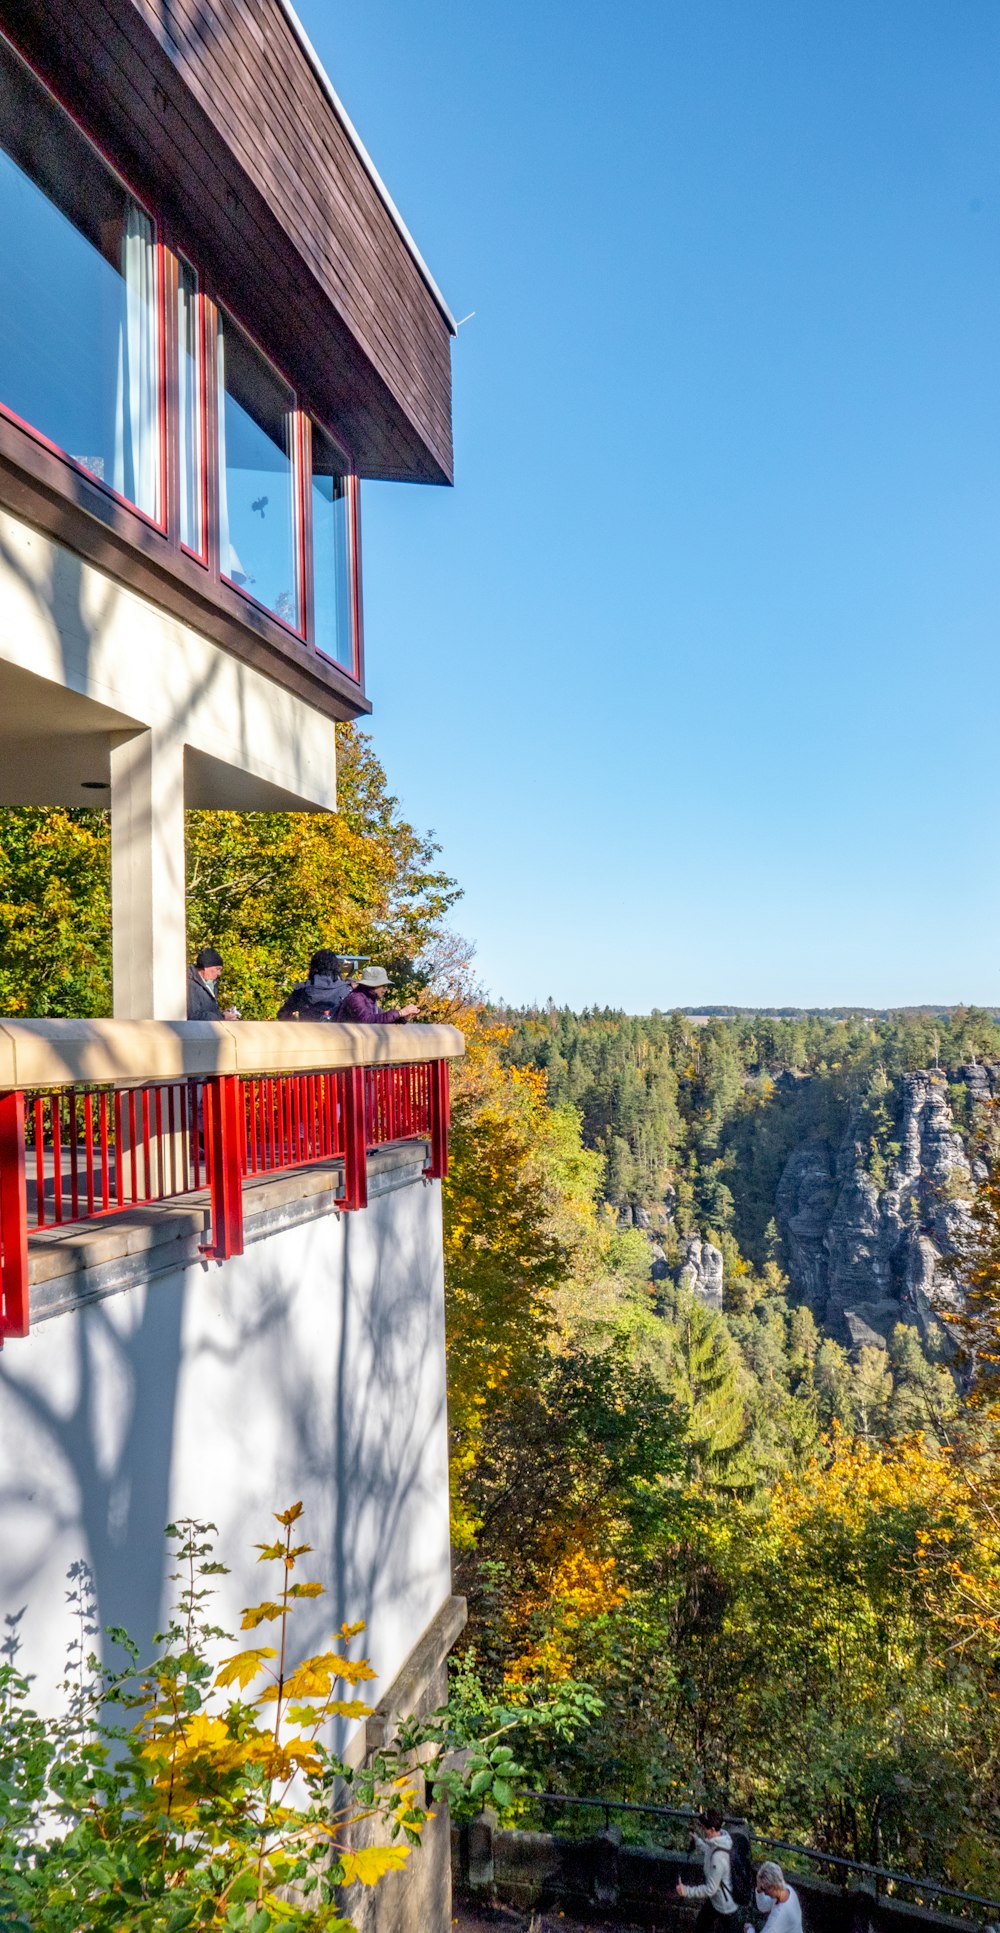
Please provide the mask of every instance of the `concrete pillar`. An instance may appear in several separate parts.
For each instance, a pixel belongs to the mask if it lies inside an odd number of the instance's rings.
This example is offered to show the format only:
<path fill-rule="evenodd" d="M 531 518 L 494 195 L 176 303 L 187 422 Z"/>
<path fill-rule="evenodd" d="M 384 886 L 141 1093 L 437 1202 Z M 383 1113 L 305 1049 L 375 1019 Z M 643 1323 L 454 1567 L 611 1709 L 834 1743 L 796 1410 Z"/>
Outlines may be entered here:
<path fill-rule="evenodd" d="M 173 1020 L 186 1018 L 186 970 L 183 743 L 148 729 L 112 743 L 110 755 L 113 961 L 113 1003 L 115 1018 Z"/>

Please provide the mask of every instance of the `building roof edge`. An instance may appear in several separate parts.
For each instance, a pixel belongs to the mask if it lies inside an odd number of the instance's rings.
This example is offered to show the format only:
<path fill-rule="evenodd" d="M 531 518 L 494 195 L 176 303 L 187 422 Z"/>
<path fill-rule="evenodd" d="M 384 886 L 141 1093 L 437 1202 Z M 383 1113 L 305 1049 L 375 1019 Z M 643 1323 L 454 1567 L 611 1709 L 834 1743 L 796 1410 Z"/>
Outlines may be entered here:
<path fill-rule="evenodd" d="M 452 335 L 457 336 L 457 324 L 447 303 L 366 148 L 345 109 L 299 17 L 291 0 L 277 0 L 314 73 L 358 155 L 388 213 L 438 307 Z"/>

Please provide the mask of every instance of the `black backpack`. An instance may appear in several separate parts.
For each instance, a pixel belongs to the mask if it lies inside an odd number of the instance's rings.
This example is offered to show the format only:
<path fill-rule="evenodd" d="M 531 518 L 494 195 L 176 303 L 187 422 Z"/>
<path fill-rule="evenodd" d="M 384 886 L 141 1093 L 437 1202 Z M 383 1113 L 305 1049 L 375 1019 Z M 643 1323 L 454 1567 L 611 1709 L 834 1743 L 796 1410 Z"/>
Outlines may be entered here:
<path fill-rule="evenodd" d="M 730 1891 L 737 1906 L 745 1909 L 749 1907 L 753 1899 L 755 1884 L 755 1873 L 749 1836 L 742 1828 L 736 1828 L 731 1831 L 730 1872 Z"/>
<path fill-rule="evenodd" d="M 308 980 L 295 988 L 283 1005 L 278 1015 L 279 1019 L 299 1019 L 311 1021 L 332 1021 L 350 989 L 346 982 L 335 982 L 328 976 L 321 976 L 314 980 Z M 335 991 L 341 987 L 343 991 Z"/>

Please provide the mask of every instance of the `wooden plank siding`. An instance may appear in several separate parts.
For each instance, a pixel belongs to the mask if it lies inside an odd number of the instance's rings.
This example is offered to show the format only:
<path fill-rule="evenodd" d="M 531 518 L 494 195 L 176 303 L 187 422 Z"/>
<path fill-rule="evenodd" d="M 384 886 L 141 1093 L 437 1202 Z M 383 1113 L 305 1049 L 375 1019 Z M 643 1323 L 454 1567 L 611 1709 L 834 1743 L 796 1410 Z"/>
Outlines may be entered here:
<path fill-rule="evenodd" d="M 369 206 L 362 209 L 352 191 L 363 181 L 373 186 L 309 67 L 300 72 L 292 56 L 298 45 L 281 11 L 268 6 L 268 66 L 251 37 L 244 66 L 222 63 L 210 90 L 206 79 L 205 24 L 198 16 L 214 15 L 219 45 L 240 31 L 238 17 L 252 13 L 256 0 L 237 6 L 230 0 L 171 0 L 178 65 L 202 107 L 213 97 L 234 135 L 259 123 L 269 136 L 255 148 L 270 205 L 287 209 L 298 249 L 321 282 L 346 290 L 376 360 L 396 361 L 406 400 L 446 435 L 450 424 L 440 414 L 440 372 L 436 362 L 442 343 L 447 358 L 449 342 L 436 304 L 416 300 L 423 279 L 407 250 L 392 264 L 400 237 L 380 197 L 369 192 Z M 409 320 L 420 352 L 404 366 L 399 360 L 399 317 Z M 380 298 L 385 264 L 391 265 L 395 300 L 389 310 Z M 147 17 L 162 10 L 153 0 L 134 0 Z M 272 83 L 276 71 L 285 75 L 285 90 L 275 92 Z"/>
<path fill-rule="evenodd" d="M 143 197 L 164 217 L 172 241 L 194 260 L 214 294 L 248 327 L 299 390 L 304 406 L 347 441 L 360 475 L 419 481 L 452 481 L 450 330 L 448 321 L 277 0 L 0 0 L 0 25 L 69 105 Z"/>

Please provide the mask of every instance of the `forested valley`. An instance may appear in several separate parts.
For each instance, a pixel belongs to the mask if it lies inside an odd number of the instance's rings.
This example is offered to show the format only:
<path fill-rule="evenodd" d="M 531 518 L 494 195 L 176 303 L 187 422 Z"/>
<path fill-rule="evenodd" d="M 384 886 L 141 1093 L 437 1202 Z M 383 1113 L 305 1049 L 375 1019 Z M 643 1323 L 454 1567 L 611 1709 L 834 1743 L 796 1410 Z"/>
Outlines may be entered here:
<path fill-rule="evenodd" d="M 466 1031 L 467 1055 L 455 1071 L 451 1169 L 444 1194 L 455 1567 L 471 1616 L 454 1665 L 459 1695 L 524 1708 L 575 1698 L 576 1726 L 529 1735 L 531 1778 L 571 1791 L 681 1803 L 712 1798 L 787 1836 L 992 1892 L 1000 1883 L 997 1696 L 1000 1685 L 1000 1212 L 996 1126 L 1000 1029 L 987 1013 L 716 1015 L 501 1010 L 483 1004 L 469 949 L 447 929 L 457 891 L 431 841 L 407 823 L 365 736 L 339 727 L 342 812 L 335 816 L 189 814 L 189 943 L 218 945 L 226 962 L 225 994 L 250 1018 L 271 1016 L 320 943 L 374 953 L 428 1018 L 449 1018 Z M 107 1013 L 110 983 L 108 825 L 104 813 L 25 810 L 0 813 L 0 996 L 6 1013 Z"/>

